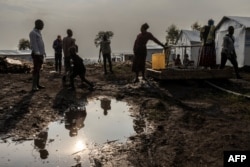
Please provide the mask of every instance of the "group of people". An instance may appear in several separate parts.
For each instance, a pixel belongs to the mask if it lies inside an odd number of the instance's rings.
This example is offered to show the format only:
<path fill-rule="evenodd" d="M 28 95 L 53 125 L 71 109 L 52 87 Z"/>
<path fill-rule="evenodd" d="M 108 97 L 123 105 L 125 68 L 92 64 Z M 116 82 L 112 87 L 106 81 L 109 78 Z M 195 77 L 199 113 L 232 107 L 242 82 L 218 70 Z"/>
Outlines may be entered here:
<path fill-rule="evenodd" d="M 83 60 L 77 53 L 78 51 L 78 47 L 75 42 L 75 38 L 72 38 L 73 34 L 72 30 L 68 29 L 67 32 L 67 37 L 64 37 L 62 41 L 60 34 L 58 35 L 56 40 L 53 43 L 53 47 L 55 51 L 55 70 L 61 72 L 62 63 L 62 51 L 64 55 L 64 62 L 65 74 L 70 73 L 70 85 L 72 90 L 76 89 L 75 88 L 74 83 L 74 78 L 79 75 L 82 81 L 88 83 L 90 90 L 93 90 L 94 85 L 85 78 L 86 69 L 84 65 Z M 147 49 L 146 45 L 149 40 L 151 40 L 166 49 L 166 46 L 162 43 L 149 32 L 147 31 L 150 26 L 146 23 L 141 26 L 140 31 L 142 31 L 138 34 L 133 46 L 134 57 L 132 67 L 132 71 L 135 75 L 134 83 L 139 82 L 139 73 L 142 72 L 142 79 L 146 81 L 145 72 L 145 65 L 147 53 Z M 35 91 L 45 88 L 45 87 L 39 84 L 40 76 L 40 72 L 43 62 L 44 56 L 46 56 L 44 45 L 42 37 L 41 32 L 44 26 L 44 24 L 42 20 L 39 19 L 35 21 L 35 27 L 30 33 L 30 42 L 32 51 L 31 55 L 33 59 L 34 68 L 33 71 L 33 75 L 32 90 Z M 203 45 L 200 56 L 199 65 L 207 68 L 209 67 L 214 68 L 216 64 L 215 43 L 215 29 L 214 22 L 211 18 L 208 22 L 208 25 L 204 26 L 201 30 L 201 38 Z M 224 37 L 223 44 L 223 48 L 221 54 L 221 62 L 220 69 L 224 68 L 227 60 L 230 60 L 234 67 L 237 79 L 242 77 L 239 75 L 238 64 L 236 58 L 236 54 L 234 46 L 234 26 L 229 26 L 228 30 L 228 34 Z M 104 74 L 107 74 L 106 61 L 108 61 L 109 65 L 109 69 L 110 73 L 113 73 L 112 67 L 111 56 L 111 51 L 110 42 L 105 34 L 104 36 L 100 46 L 99 59 L 102 52 L 104 63 Z M 71 60 L 73 63 L 73 69 L 71 69 Z M 178 58 L 176 63 L 181 63 Z M 190 61 L 186 61 L 184 62 L 190 63 Z"/>
<path fill-rule="evenodd" d="M 207 25 L 203 27 L 202 28 L 200 32 L 200 37 L 202 41 L 202 45 L 199 63 L 199 66 L 202 66 L 206 68 L 214 68 L 216 65 L 216 61 L 215 40 L 215 29 L 214 22 L 212 19 L 208 20 L 208 25 Z M 239 74 L 238 64 L 237 62 L 237 58 L 234 45 L 235 39 L 233 35 L 234 33 L 234 27 L 229 25 L 228 29 L 228 33 L 224 36 L 223 41 L 221 55 L 221 63 L 219 68 L 222 69 L 224 68 L 227 61 L 228 60 L 231 62 L 234 68 L 237 80 L 242 78 Z"/>
<path fill-rule="evenodd" d="M 73 90 L 75 89 L 74 82 L 74 78 L 79 75 L 82 81 L 88 84 L 90 90 L 93 90 L 94 86 L 94 85 L 85 78 L 86 69 L 84 65 L 83 60 L 78 54 L 77 56 L 78 47 L 75 42 L 75 38 L 72 38 L 73 34 L 72 30 L 68 29 L 67 32 L 67 37 L 64 37 L 62 41 L 60 34 L 58 35 L 56 40 L 53 43 L 53 47 L 55 51 L 55 69 L 60 73 L 61 73 L 62 63 L 62 52 L 63 50 L 64 58 L 64 62 L 65 74 L 63 78 L 66 78 L 66 76 L 69 76 L 70 80 L 70 89 Z M 44 59 L 45 55 L 46 56 L 44 44 L 42 37 L 41 32 L 44 26 L 44 24 L 42 20 L 39 19 L 35 21 L 35 25 L 34 29 L 30 32 L 29 36 L 30 38 L 31 50 L 32 50 L 31 54 L 33 61 L 32 84 L 32 89 L 33 91 L 37 91 L 40 89 L 44 89 L 45 87 L 41 85 L 40 86 L 39 80 L 40 82 L 40 72 Z M 73 65 L 73 70 L 71 67 L 71 60 Z"/>
<path fill-rule="evenodd" d="M 200 67 L 204 67 L 206 69 L 211 68 L 209 69 L 216 68 L 216 60 L 215 39 L 215 31 L 216 27 L 214 26 L 214 22 L 211 18 L 209 21 L 208 19 L 208 25 L 203 26 L 200 31 L 200 38 L 202 42 L 202 46 L 200 50 L 199 61 L 198 59 L 198 64 Z M 234 27 L 229 25 L 228 30 L 228 34 L 225 35 L 223 39 L 222 49 L 221 56 L 221 60 L 220 69 L 224 69 L 227 59 L 231 62 L 234 67 L 236 76 L 238 79 L 242 78 L 239 74 L 239 72 L 236 53 L 235 51 L 234 44 L 235 40 L 233 35 L 234 33 Z M 186 54 L 184 55 L 183 64 L 181 61 L 180 56 L 181 55 L 177 54 L 176 58 L 172 59 L 174 60 L 174 65 L 177 66 L 182 66 L 186 67 L 194 64 L 194 62 L 188 59 L 188 55 Z"/>
<path fill-rule="evenodd" d="M 62 53 L 64 56 L 64 64 L 65 74 L 63 77 L 63 81 L 66 81 L 67 77 L 69 78 L 70 82 L 70 89 L 75 91 L 74 80 L 75 76 L 80 76 L 81 80 L 89 85 L 89 90 L 94 90 L 94 84 L 89 81 L 85 78 L 86 69 L 84 65 L 83 60 L 77 53 L 78 51 L 78 47 L 76 43 L 74 38 L 72 38 L 73 32 L 70 28 L 67 31 L 67 36 L 62 39 L 60 34 L 58 35 L 56 41 L 55 39 L 52 46 L 55 52 L 55 71 L 61 73 L 62 67 Z M 32 53 L 31 54 L 33 61 L 33 74 L 32 72 L 33 77 L 32 90 L 37 91 L 46 87 L 40 85 L 39 81 L 40 77 L 40 72 L 45 56 L 46 56 L 44 44 L 42 37 L 41 32 L 44 26 L 44 24 L 42 20 L 39 19 L 35 21 L 35 26 L 33 30 L 29 33 Z M 103 54 L 104 68 L 104 73 L 107 74 L 106 62 L 108 61 L 109 65 L 109 69 L 110 73 L 113 73 L 112 67 L 111 56 L 111 51 L 110 42 L 105 34 L 100 44 L 100 50 L 99 54 Z"/>
<path fill-rule="evenodd" d="M 184 56 L 183 63 L 182 63 L 180 58 L 180 54 L 178 54 L 177 53 L 176 58 L 172 59 L 174 60 L 174 65 L 176 66 L 180 66 L 184 65 L 184 67 L 193 66 L 194 65 L 194 61 L 190 60 L 189 61 L 189 57 L 188 54 L 185 54 Z"/>
<path fill-rule="evenodd" d="M 72 30 L 68 29 L 67 32 L 67 36 L 62 39 L 60 35 L 58 35 L 52 46 L 55 51 L 55 70 L 61 73 L 62 65 L 62 51 L 64 55 L 64 63 L 65 73 L 64 80 L 67 75 L 70 71 L 70 89 L 75 90 L 74 82 L 74 78 L 79 75 L 82 81 L 89 85 L 90 90 L 93 90 L 94 86 L 92 83 L 85 78 L 86 69 L 84 65 L 83 60 L 77 53 L 78 51 L 78 47 L 75 42 L 75 38 L 72 38 L 73 34 Z M 41 32 L 44 26 L 44 24 L 42 20 L 39 19 L 35 21 L 35 26 L 33 30 L 29 33 L 32 53 L 31 53 L 33 61 L 33 74 L 32 90 L 35 91 L 45 88 L 44 86 L 40 85 L 39 81 L 40 77 L 40 72 L 43 62 L 45 56 L 46 56 L 44 44 L 42 37 Z M 147 53 L 146 45 L 148 40 L 152 40 L 164 48 L 166 47 L 147 30 L 150 26 L 146 23 L 141 26 L 141 33 L 137 37 L 135 41 L 133 50 L 135 55 L 132 67 L 132 70 L 135 74 L 135 78 L 134 83 L 139 82 L 139 72 L 142 72 L 142 77 L 145 81 L 145 64 Z M 110 73 L 113 73 L 112 67 L 111 56 L 111 51 L 110 42 L 105 34 L 102 39 L 100 46 L 99 59 L 102 52 L 104 64 L 104 74 L 107 74 L 106 61 L 108 61 L 109 65 L 109 69 Z M 73 64 L 73 70 L 71 67 L 71 60 Z"/>

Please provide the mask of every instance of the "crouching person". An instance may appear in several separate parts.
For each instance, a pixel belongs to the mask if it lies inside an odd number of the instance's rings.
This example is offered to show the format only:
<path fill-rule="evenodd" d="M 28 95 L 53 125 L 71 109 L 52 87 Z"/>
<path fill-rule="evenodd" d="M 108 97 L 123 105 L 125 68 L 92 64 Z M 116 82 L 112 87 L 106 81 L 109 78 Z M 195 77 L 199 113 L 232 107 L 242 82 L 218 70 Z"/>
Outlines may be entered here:
<path fill-rule="evenodd" d="M 89 90 L 93 91 L 94 89 L 94 87 L 92 83 L 88 81 L 85 77 L 86 69 L 83 63 L 83 59 L 78 55 L 76 53 L 76 47 L 72 46 L 74 47 L 69 48 L 70 54 L 70 58 L 72 61 L 73 66 L 72 69 L 70 76 L 70 90 L 75 90 L 74 81 L 75 77 L 78 76 L 80 77 L 82 82 L 84 82 L 89 86 Z"/>

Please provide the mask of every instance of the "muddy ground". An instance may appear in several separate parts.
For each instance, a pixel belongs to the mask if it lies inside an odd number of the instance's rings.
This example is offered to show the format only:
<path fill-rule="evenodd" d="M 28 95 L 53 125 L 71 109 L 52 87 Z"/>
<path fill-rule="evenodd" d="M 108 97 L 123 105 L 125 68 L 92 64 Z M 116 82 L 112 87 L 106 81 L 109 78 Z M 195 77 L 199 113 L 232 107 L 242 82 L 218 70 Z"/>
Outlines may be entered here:
<path fill-rule="evenodd" d="M 103 147 L 92 150 L 90 156 L 93 166 L 103 166 L 114 167 L 118 166 L 151 167 L 217 167 L 223 166 L 223 151 L 232 150 L 250 150 L 250 111 L 249 106 L 250 102 L 248 98 L 232 95 L 212 87 L 205 81 L 199 81 L 191 80 L 185 81 L 181 80 L 177 81 L 158 81 L 151 79 L 134 84 L 132 83 L 133 75 L 131 72 L 131 63 L 120 63 L 114 65 L 114 74 L 103 75 L 103 70 L 101 65 L 97 64 L 87 66 L 87 78 L 91 81 L 95 83 L 95 91 L 89 91 L 86 86 L 81 84 L 79 79 L 76 80 L 77 88 L 75 92 L 67 90 L 67 88 L 63 86 L 61 81 L 62 75 L 52 72 L 55 68 L 50 64 L 45 64 L 41 75 L 41 83 L 47 88 L 36 92 L 31 92 L 31 74 L 0 74 L 0 129 L 1 139 L 11 138 L 14 140 L 26 140 L 31 139 L 52 121 L 55 121 L 69 106 L 73 104 L 79 99 L 83 97 L 93 98 L 102 95 L 114 97 L 118 100 L 126 101 L 132 106 L 129 112 L 134 117 L 134 129 L 137 133 L 129 138 L 125 144 L 114 142 L 108 143 Z M 243 80 L 229 79 L 231 80 L 210 81 L 225 88 L 250 95 L 250 74 L 249 70 L 242 70 Z"/>

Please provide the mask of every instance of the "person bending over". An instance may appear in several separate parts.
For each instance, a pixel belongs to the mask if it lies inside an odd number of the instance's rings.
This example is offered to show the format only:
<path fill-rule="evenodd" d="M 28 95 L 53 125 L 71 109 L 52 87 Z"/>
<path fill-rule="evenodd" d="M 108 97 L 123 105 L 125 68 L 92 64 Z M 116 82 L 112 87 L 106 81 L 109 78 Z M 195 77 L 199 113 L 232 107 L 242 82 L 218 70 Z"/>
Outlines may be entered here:
<path fill-rule="evenodd" d="M 86 70 L 85 66 L 83 62 L 83 60 L 80 56 L 76 54 L 76 47 L 72 46 L 74 47 L 69 48 L 70 56 L 71 61 L 72 59 L 73 68 L 72 66 L 72 71 L 70 75 L 70 90 L 75 90 L 74 81 L 75 77 L 78 76 L 80 77 L 82 82 L 84 82 L 89 86 L 89 90 L 94 90 L 94 87 L 92 83 L 85 78 Z"/>

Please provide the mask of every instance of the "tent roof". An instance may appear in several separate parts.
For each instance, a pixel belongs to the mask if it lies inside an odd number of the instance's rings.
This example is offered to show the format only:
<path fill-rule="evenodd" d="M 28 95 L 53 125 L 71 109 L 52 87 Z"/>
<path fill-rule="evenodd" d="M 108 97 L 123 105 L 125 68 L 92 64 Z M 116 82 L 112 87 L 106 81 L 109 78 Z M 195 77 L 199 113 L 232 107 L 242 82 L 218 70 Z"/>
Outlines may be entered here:
<path fill-rule="evenodd" d="M 163 47 L 159 45 L 153 44 L 148 44 L 147 47 L 147 49 L 163 49 Z"/>
<path fill-rule="evenodd" d="M 250 28 L 250 17 L 233 16 L 224 16 L 218 24 L 217 23 L 216 29 L 218 29 L 222 24 L 225 20 L 232 20 L 238 23 L 247 28 Z"/>
<path fill-rule="evenodd" d="M 0 55 L 4 56 L 7 55 L 27 55 L 31 54 L 31 50 L 0 50 Z"/>
<path fill-rule="evenodd" d="M 186 35 L 186 36 L 190 41 L 191 42 L 200 42 L 200 32 L 199 31 L 185 30 L 181 30 L 179 37 L 177 38 L 177 42 L 182 34 Z"/>

